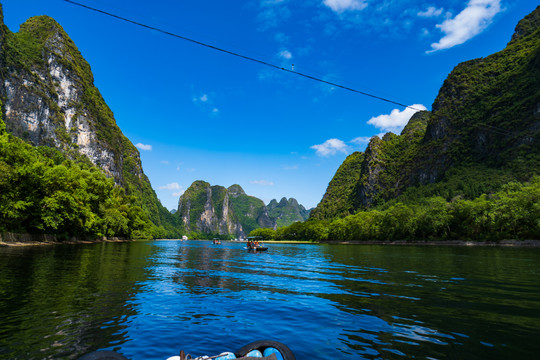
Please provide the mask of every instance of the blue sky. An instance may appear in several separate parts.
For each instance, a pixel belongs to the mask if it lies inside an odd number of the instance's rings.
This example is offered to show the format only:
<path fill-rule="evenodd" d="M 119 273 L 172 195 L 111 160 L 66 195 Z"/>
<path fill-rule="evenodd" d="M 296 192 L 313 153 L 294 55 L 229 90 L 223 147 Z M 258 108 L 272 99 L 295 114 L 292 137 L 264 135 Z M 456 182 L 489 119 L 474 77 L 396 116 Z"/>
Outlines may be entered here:
<path fill-rule="evenodd" d="M 259 197 L 267 203 L 274 198 L 293 197 L 306 207 L 314 207 L 320 201 L 332 176 L 348 154 L 364 150 L 370 137 L 390 131 L 399 133 L 411 114 L 411 110 L 268 67 L 89 11 L 60 0 L 0 0 L 4 7 L 4 21 L 13 32 L 30 16 L 48 15 L 56 19 L 68 33 L 92 67 L 96 85 L 112 110 L 123 133 L 139 148 L 144 169 L 163 205 L 170 209 L 176 208 L 179 196 L 196 180 L 204 180 L 216 185 L 240 184 L 248 194 Z M 417 1 L 395 0 L 263 0 L 228 1 L 119 0 L 76 0 L 81 3 L 174 33 L 283 67 L 313 76 L 418 108 L 430 108 L 446 76 L 460 62 L 489 55 L 506 47 L 518 21 L 535 9 L 539 2 L 530 0 L 433 0 Z"/>

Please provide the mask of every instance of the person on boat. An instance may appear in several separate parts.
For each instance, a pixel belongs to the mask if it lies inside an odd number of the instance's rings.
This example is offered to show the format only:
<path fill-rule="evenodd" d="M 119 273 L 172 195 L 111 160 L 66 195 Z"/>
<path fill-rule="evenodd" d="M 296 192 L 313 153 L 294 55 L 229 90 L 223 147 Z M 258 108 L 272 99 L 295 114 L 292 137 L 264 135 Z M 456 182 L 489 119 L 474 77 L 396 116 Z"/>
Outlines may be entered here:
<path fill-rule="evenodd" d="M 258 240 L 255 240 L 253 247 L 256 248 L 258 248 L 260 246 Z"/>
<path fill-rule="evenodd" d="M 248 240 L 247 244 L 247 248 L 250 249 L 253 247 L 252 242 L 251 240 Z"/>

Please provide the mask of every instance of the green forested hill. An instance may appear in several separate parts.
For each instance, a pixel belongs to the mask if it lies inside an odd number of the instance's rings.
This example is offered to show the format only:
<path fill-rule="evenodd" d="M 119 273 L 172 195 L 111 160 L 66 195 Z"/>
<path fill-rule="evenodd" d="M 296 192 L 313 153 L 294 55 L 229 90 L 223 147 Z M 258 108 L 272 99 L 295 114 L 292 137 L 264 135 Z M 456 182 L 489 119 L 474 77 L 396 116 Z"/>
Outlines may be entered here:
<path fill-rule="evenodd" d="M 45 146 L 59 150 L 68 159 L 86 168 L 98 167 L 130 196 L 132 202 L 142 209 L 154 225 L 148 233 L 159 237 L 179 235 L 177 221 L 160 203 L 143 171 L 138 150 L 122 133 L 117 125 L 112 112 L 95 86 L 90 66 L 82 56 L 73 42 L 58 23 L 46 15 L 29 19 L 21 26 L 19 32 L 13 33 L 0 21 L 0 97 L 2 101 L 2 114 L 7 132 L 34 146 Z M 0 19 L 3 20 L 2 9 L 0 4 Z"/>
<path fill-rule="evenodd" d="M 299 204 L 297 200 L 293 198 L 288 199 L 284 197 L 278 203 L 276 199 L 271 200 L 267 206 L 268 210 L 268 215 L 273 219 L 275 219 L 277 227 L 287 226 L 295 222 L 300 221 L 305 221 L 309 216 L 311 210 L 306 210 L 304 206 Z"/>
<path fill-rule="evenodd" d="M 339 168 L 328 186 L 323 198 L 316 208 L 312 210 L 310 217 L 316 219 L 321 219 L 351 215 L 354 211 L 354 198 L 353 194 L 360 177 L 361 171 L 361 167 L 364 162 L 364 154 L 359 152 L 355 152 L 349 155 Z"/>
<path fill-rule="evenodd" d="M 441 196 L 447 201 L 460 197 L 472 199 L 486 193 L 495 192 L 510 181 L 527 181 L 540 173 L 540 23 L 539 19 L 540 7 L 517 25 L 515 34 L 505 49 L 485 58 L 468 61 L 455 67 L 444 83 L 432 107 L 432 112 L 417 112 L 400 135 L 386 134 L 382 139 L 374 137 L 363 154 L 352 154 L 337 171 L 320 203 L 312 213 L 312 219 L 332 219 L 397 202 L 413 202 L 433 196 Z"/>

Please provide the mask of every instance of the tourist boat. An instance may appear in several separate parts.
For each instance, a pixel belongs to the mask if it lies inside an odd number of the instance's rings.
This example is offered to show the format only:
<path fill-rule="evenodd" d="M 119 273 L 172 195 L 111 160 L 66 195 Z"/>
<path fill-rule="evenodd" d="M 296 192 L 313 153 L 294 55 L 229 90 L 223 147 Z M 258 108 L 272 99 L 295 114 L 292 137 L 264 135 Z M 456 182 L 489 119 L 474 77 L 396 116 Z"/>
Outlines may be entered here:
<path fill-rule="evenodd" d="M 247 244 L 246 249 L 249 251 L 257 252 L 260 251 L 267 251 L 268 249 L 268 247 L 260 246 L 261 245 L 257 246 L 250 245 L 250 241 L 251 242 L 262 240 L 262 237 L 258 236 L 247 237 Z"/>
<path fill-rule="evenodd" d="M 214 238 L 212 241 L 213 245 L 214 244 L 220 245 L 221 243 L 220 239 Z"/>
<path fill-rule="evenodd" d="M 209 359 L 220 360 L 236 359 L 238 360 L 250 358 L 251 359 L 256 358 L 262 360 L 296 360 L 292 351 L 285 345 L 279 342 L 270 340 L 260 340 L 248 344 L 233 353 L 234 352 L 225 352 L 212 356 L 201 356 L 193 357 L 182 350 L 180 351 L 180 355 L 170 357 L 166 360 Z M 79 360 L 128 360 L 127 358 L 120 354 L 113 351 L 94 351 L 79 358 Z"/>
<path fill-rule="evenodd" d="M 188 238 L 185 234 L 184 237 L 183 235 L 181 240 L 184 241 L 188 240 Z"/>

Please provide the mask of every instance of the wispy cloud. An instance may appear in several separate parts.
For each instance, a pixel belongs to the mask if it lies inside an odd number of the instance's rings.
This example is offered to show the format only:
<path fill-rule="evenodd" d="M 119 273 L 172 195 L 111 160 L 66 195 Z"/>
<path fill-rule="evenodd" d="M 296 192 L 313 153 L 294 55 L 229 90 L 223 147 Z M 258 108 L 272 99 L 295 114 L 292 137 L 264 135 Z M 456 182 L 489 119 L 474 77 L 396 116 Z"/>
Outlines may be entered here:
<path fill-rule="evenodd" d="M 490 25 L 495 15 L 501 11 L 500 0 L 470 0 L 466 8 L 453 18 L 447 19 L 443 23 L 436 25 L 445 35 L 436 43 L 431 44 L 432 49 L 427 53 L 453 47 L 462 44 L 480 33 Z"/>
<path fill-rule="evenodd" d="M 169 164 L 169 161 L 167 160 L 161 160 L 160 163 L 167 165 Z"/>
<path fill-rule="evenodd" d="M 310 148 L 315 150 L 317 155 L 325 157 L 330 157 L 328 156 L 334 155 L 340 152 L 347 154 L 348 152 L 348 147 L 344 141 L 334 138 L 326 140 L 323 144 L 315 145 L 311 146 Z"/>
<path fill-rule="evenodd" d="M 288 166 L 283 166 L 283 169 L 286 170 L 296 170 L 298 169 L 298 165 L 286 165 Z"/>
<path fill-rule="evenodd" d="M 175 182 L 162 186 L 158 187 L 158 189 L 173 190 L 177 190 L 181 189 L 181 186 L 176 182 Z"/>
<path fill-rule="evenodd" d="M 211 97 L 206 93 L 205 93 L 201 95 L 193 96 L 192 99 L 193 103 L 195 104 L 206 111 L 209 111 L 211 115 L 216 115 L 219 113 L 219 109 L 214 106 L 213 105 L 213 101 Z"/>
<path fill-rule="evenodd" d="M 192 99 L 193 102 L 197 104 L 198 103 L 207 103 L 209 100 L 209 98 L 207 94 L 205 94 L 198 96 L 194 96 Z"/>
<path fill-rule="evenodd" d="M 283 50 L 278 53 L 278 55 L 279 57 L 287 60 L 291 59 L 293 57 L 291 52 L 287 50 Z"/>
<path fill-rule="evenodd" d="M 254 180 L 249 182 L 252 184 L 254 184 L 264 186 L 272 186 L 275 184 L 271 181 L 265 180 Z"/>
<path fill-rule="evenodd" d="M 401 111 L 397 109 L 392 110 L 391 114 L 386 114 L 380 115 L 376 117 L 372 117 L 367 123 L 372 125 L 384 131 L 390 131 L 396 133 L 400 133 L 404 126 L 406 125 L 413 114 L 420 110 L 426 110 L 425 106 L 421 104 L 415 104 L 410 107 L 406 108 Z"/>
<path fill-rule="evenodd" d="M 433 6 L 431 6 L 427 8 L 427 10 L 419 12 L 416 14 L 420 17 L 430 18 L 437 17 L 441 15 L 443 11 L 443 8 L 437 8 Z"/>
<path fill-rule="evenodd" d="M 174 192 L 170 195 L 173 197 L 178 197 L 182 195 L 185 191 L 186 190 L 180 190 L 182 191 Z"/>
<path fill-rule="evenodd" d="M 141 150 L 147 151 L 151 151 L 152 149 L 152 145 L 145 144 L 139 143 L 138 142 L 135 146 Z"/>
<path fill-rule="evenodd" d="M 322 3 L 337 13 L 342 13 L 346 11 L 362 10 L 368 6 L 367 0 L 324 0 Z"/>
<path fill-rule="evenodd" d="M 286 5 L 284 1 L 264 1 L 260 3 L 261 12 L 260 10 L 257 18 L 260 24 L 260 30 L 267 30 L 272 28 L 276 28 L 282 22 L 288 20 L 291 16 L 291 12 Z"/>

